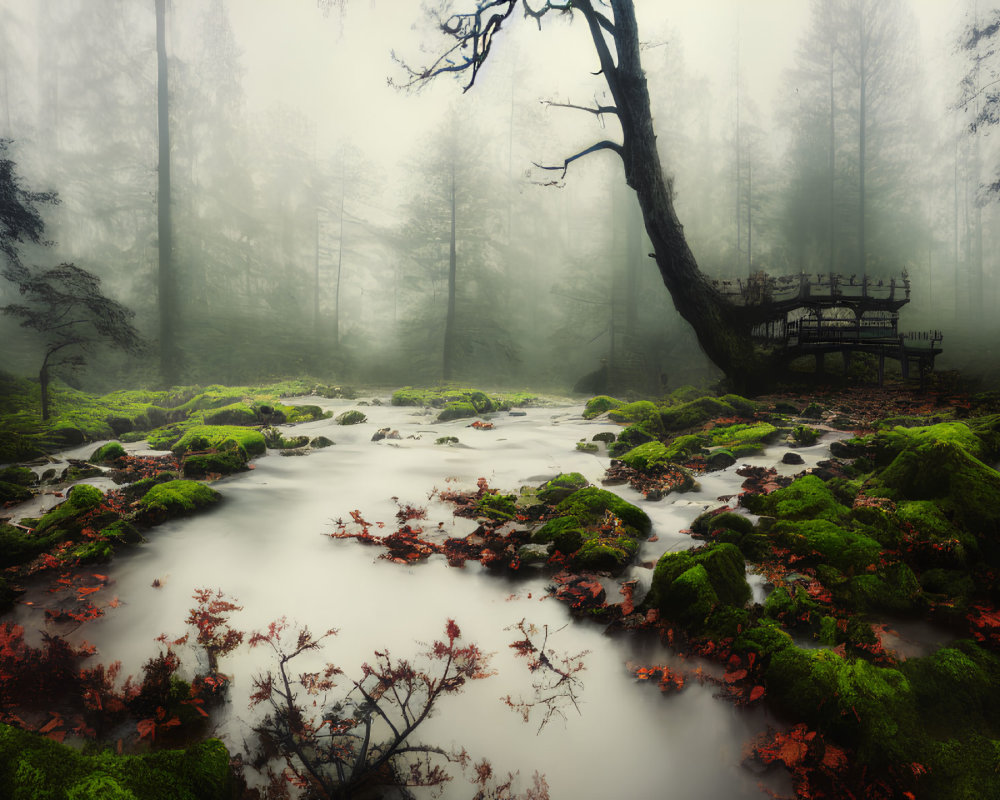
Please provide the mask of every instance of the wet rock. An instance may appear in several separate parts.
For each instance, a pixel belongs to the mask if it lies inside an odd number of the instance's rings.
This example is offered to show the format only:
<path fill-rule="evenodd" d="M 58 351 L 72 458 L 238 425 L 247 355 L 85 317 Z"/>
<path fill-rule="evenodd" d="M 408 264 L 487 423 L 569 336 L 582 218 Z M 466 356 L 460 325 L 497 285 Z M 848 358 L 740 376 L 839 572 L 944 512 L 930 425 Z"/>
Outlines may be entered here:
<path fill-rule="evenodd" d="M 800 465 L 804 463 L 804 460 L 801 455 L 792 451 L 788 451 L 783 456 L 780 463 L 791 465 Z"/>
<path fill-rule="evenodd" d="M 318 436 L 309 441 L 309 446 L 317 449 L 331 446 L 336 443 L 324 436 Z"/>

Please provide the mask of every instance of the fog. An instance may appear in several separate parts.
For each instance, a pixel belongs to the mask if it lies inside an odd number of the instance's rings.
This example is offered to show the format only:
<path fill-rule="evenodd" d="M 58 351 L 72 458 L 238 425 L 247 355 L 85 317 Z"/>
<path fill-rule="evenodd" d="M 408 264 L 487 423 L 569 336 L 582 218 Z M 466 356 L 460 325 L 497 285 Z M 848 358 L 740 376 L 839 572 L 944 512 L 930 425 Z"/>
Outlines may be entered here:
<path fill-rule="evenodd" d="M 720 377 L 678 315 L 649 254 L 640 213 L 615 154 L 605 150 L 572 162 L 566 175 L 542 169 L 619 132 L 615 119 L 548 104 L 608 103 L 593 44 L 583 20 L 549 14 L 540 26 L 516 14 L 505 24 L 471 90 L 465 73 L 406 91 L 407 70 L 431 64 L 444 44 L 429 15 L 410 0 L 357 0 L 318 4 L 309 0 L 172 0 L 166 4 L 173 257 L 178 292 L 174 322 L 180 382 L 233 382 L 294 375 L 384 385 L 450 379 L 568 391 L 604 360 L 623 365 L 623 390 L 646 392 Z M 857 93 L 846 53 L 836 49 L 825 99 L 824 49 L 851 45 L 822 14 L 846 2 L 784 0 L 677 2 L 638 0 L 636 8 L 660 156 L 673 181 L 677 212 L 700 268 L 713 278 L 831 272 L 910 277 L 913 292 L 900 326 L 945 330 L 944 353 L 937 365 L 997 381 L 998 219 L 993 184 L 998 160 L 991 124 L 968 130 L 987 94 L 962 105 L 961 79 L 970 71 L 970 54 L 957 46 L 963 28 L 976 21 L 976 3 L 911 0 L 873 4 L 882 27 L 870 64 L 864 146 L 859 151 Z M 71 261 L 101 277 L 104 292 L 135 311 L 137 325 L 154 346 L 143 359 L 110 354 L 60 378 L 95 389 L 159 380 L 157 78 L 154 0 L 0 0 L 0 130 L 26 189 L 58 192 L 62 203 L 42 209 L 50 246 L 23 246 L 23 262 L 42 266 Z M 37 342 L 5 317 L 3 369 L 28 375 L 38 371 Z M 444 367 L 452 198 L 457 259 L 452 364 Z M 866 203 L 857 224 L 858 153 L 865 153 Z M 995 78 L 988 58 L 973 77 L 981 90 Z M 17 289 L 0 280 L 0 303 L 12 302 Z M 835 164 L 826 175 L 830 140 Z"/>

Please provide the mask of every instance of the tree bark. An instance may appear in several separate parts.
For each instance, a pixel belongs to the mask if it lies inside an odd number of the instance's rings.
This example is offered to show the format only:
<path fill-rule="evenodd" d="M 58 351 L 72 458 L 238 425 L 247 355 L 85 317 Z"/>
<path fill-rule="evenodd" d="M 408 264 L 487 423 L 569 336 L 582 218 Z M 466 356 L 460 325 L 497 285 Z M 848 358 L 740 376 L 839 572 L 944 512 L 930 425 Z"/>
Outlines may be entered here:
<path fill-rule="evenodd" d="M 638 29 L 632 0 L 612 0 L 617 64 L 609 51 L 601 24 L 590 0 L 583 0 L 577 6 L 587 19 L 601 62 L 601 66 L 615 102 L 623 133 L 621 153 L 627 184 L 635 190 L 660 274 L 678 312 L 692 327 L 701 346 L 710 360 L 722 369 L 737 391 L 752 393 L 767 383 L 774 360 L 753 346 L 750 337 L 755 315 L 753 309 L 731 304 L 714 289 L 699 270 L 673 206 L 671 185 L 664 177 L 657 149 L 646 79 L 640 62 Z"/>
<path fill-rule="evenodd" d="M 42 420 L 47 421 L 50 417 L 49 386 L 49 378 L 48 363 L 47 357 L 39 373 L 39 380 L 41 395 Z"/>

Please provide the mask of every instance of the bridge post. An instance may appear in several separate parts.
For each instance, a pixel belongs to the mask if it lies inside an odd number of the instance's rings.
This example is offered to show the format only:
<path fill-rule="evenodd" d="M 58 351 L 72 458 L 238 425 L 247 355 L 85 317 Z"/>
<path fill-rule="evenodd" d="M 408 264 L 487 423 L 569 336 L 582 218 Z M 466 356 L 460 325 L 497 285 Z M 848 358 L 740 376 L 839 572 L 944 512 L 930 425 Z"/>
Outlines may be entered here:
<path fill-rule="evenodd" d="M 852 359 L 853 352 L 850 348 L 842 350 L 843 364 L 843 372 L 845 379 L 849 375 Z"/>

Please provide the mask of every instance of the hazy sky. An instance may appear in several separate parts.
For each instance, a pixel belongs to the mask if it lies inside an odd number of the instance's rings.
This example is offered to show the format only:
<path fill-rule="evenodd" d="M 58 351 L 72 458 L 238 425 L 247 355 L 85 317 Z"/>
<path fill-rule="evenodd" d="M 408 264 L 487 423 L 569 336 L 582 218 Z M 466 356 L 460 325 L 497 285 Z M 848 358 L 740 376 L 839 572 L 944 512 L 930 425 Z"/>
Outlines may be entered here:
<path fill-rule="evenodd" d="M 387 77 L 402 75 L 389 56 L 392 48 L 418 62 L 421 47 L 434 42 L 415 0 L 352 0 L 342 13 L 335 10 L 325 18 L 310 0 L 241 0 L 230 5 L 234 28 L 245 52 L 248 98 L 251 108 L 262 109 L 281 102 L 313 110 L 327 136 L 347 135 L 375 149 L 398 147 L 436 116 L 439 103 L 453 102 L 461 91 L 449 80 L 416 98 L 386 86 Z M 686 63 L 693 72 L 706 74 L 717 86 L 732 78 L 738 29 L 740 58 L 747 96 L 766 112 L 795 55 L 810 3 L 800 0 L 636 0 L 642 37 L 652 44 L 672 41 L 671 31 L 679 35 Z M 557 19 L 546 20 L 545 29 L 539 34 L 531 23 L 517 17 L 499 39 L 481 84 L 476 88 L 477 102 L 490 103 L 489 74 L 509 75 L 511 68 L 523 68 L 527 50 L 539 78 L 530 81 L 540 99 L 572 91 L 572 80 L 583 78 L 593 59 L 582 23 L 570 25 Z M 913 43 L 930 53 L 944 53 L 945 38 L 953 34 L 960 14 L 951 0 L 910 0 L 921 30 L 921 41 Z"/>

